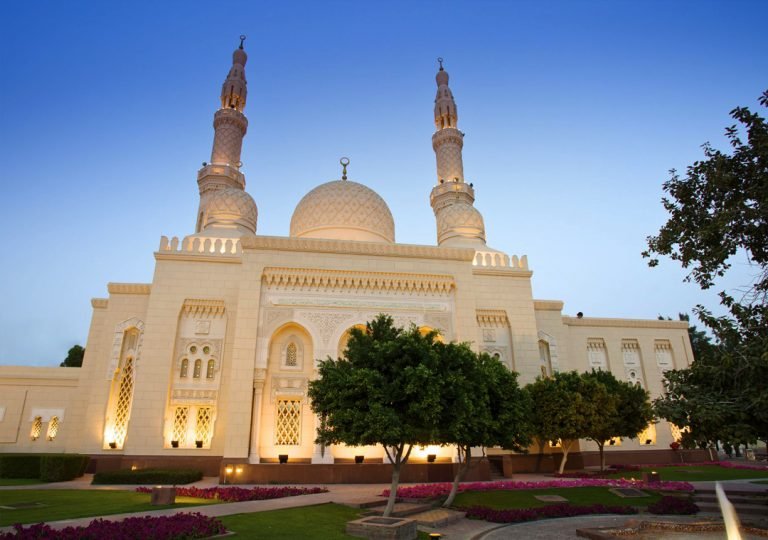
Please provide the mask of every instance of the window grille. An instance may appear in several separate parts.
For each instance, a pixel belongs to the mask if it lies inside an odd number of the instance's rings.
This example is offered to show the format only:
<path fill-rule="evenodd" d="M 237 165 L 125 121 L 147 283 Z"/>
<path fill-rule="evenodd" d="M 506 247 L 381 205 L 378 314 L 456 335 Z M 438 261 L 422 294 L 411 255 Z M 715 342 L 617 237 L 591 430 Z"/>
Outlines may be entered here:
<path fill-rule="evenodd" d="M 183 446 L 186 440 L 187 423 L 189 412 L 189 407 L 175 407 L 174 418 L 172 437 L 172 440 L 179 442 L 179 446 Z"/>
<path fill-rule="evenodd" d="M 209 380 L 210 379 L 214 378 L 215 362 L 215 361 L 211 359 L 211 360 L 208 361 L 207 366 L 207 372 L 206 376 Z"/>
<path fill-rule="evenodd" d="M 638 434 L 638 440 L 640 445 L 656 445 L 656 433 L 655 424 L 652 423 L 647 426 L 645 430 Z"/>
<path fill-rule="evenodd" d="M 128 421 L 130 414 L 132 400 L 134 381 L 134 359 L 128 356 L 120 375 L 120 379 L 118 396 L 115 415 L 114 432 L 114 436 L 117 447 L 122 448 L 126 437 Z"/>
<path fill-rule="evenodd" d="M 298 365 L 298 354 L 297 347 L 295 343 L 291 342 L 288 346 L 286 350 L 286 366 L 294 367 Z"/>
<path fill-rule="evenodd" d="M 196 431 L 196 441 L 202 441 L 206 446 L 210 444 L 212 437 L 212 407 L 200 407 L 197 411 Z"/>
<path fill-rule="evenodd" d="M 195 362 L 194 367 L 193 377 L 196 378 L 200 378 L 201 374 L 202 363 L 201 359 L 197 359 Z"/>
<path fill-rule="evenodd" d="M 58 433 L 59 425 L 59 420 L 58 416 L 52 416 L 49 422 L 47 432 L 47 438 L 49 441 L 53 441 Z"/>
<path fill-rule="evenodd" d="M 681 428 L 673 423 L 669 423 L 671 434 L 674 441 L 681 442 L 683 433 L 689 432 L 691 430 L 688 426 Z"/>
<path fill-rule="evenodd" d="M 188 375 L 189 360 L 185 358 L 185 359 L 182 360 L 180 373 L 180 377 L 185 379 Z"/>
<path fill-rule="evenodd" d="M 301 419 L 301 401 L 293 399 L 279 399 L 277 402 L 277 413 L 276 418 L 275 441 L 276 445 L 300 445 Z"/>
<path fill-rule="evenodd" d="M 33 421 L 31 430 L 30 435 L 31 439 L 34 441 L 38 439 L 41 433 L 42 429 L 42 416 L 36 416 Z"/>

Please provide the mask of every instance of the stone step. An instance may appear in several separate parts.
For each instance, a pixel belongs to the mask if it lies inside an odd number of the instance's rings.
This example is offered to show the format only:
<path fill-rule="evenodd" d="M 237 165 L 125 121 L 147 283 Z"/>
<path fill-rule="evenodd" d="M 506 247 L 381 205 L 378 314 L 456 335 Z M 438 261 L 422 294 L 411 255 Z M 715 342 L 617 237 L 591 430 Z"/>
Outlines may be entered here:
<path fill-rule="evenodd" d="M 735 504 L 734 506 L 737 514 L 741 517 L 745 515 L 754 515 L 765 516 L 768 512 L 765 505 L 741 504 Z M 721 510 L 718 503 L 702 502 L 696 502 L 697 506 L 699 507 L 701 512 L 721 514 Z"/>
<path fill-rule="evenodd" d="M 738 496 L 759 496 L 768 497 L 768 490 L 762 489 L 749 490 L 747 489 L 733 489 L 723 486 L 725 493 L 730 497 L 731 495 Z M 714 488 L 702 488 L 704 489 L 697 488 L 694 492 L 695 495 L 707 495 L 716 493 Z"/>
<path fill-rule="evenodd" d="M 391 517 L 405 517 L 424 512 L 432 509 L 431 504 L 409 503 L 400 502 L 395 504 L 392 512 Z M 376 506 L 378 507 L 372 508 L 365 513 L 367 515 L 382 515 L 385 509 L 385 506 Z"/>
<path fill-rule="evenodd" d="M 365 498 L 350 500 L 343 502 L 338 503 L 352 508 L 365 509 L 372 508 L 380 506 L 385 506 L 387 503 L 387 499 L 382 497 L 376 498 Z"/>
<path fill-rule="evenodd" d="M 465 517 L 466 513 L 448 509 L 436 508 L 423 512 L 410 515 L 409 519 L 416 520 L 418 524 L 426 527 L 433 528 L 442 527 L 460 520 Z"/>

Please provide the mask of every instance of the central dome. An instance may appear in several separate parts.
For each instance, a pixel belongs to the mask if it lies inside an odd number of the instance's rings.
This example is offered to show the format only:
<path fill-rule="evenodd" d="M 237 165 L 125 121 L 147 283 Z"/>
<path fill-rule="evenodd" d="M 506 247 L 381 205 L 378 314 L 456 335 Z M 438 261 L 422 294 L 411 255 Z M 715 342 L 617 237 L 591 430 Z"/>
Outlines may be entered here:
<path fill-rule="evenodd" d="M 290 236 L 295 237 L 333 239 L 394 243 L 395 239 L 393 217 L 386 203 L 376 192 L 361 184 L 346 180 L 337 180 L 320 185 L 305 195 L 298 204 L 291 219 Z"/>

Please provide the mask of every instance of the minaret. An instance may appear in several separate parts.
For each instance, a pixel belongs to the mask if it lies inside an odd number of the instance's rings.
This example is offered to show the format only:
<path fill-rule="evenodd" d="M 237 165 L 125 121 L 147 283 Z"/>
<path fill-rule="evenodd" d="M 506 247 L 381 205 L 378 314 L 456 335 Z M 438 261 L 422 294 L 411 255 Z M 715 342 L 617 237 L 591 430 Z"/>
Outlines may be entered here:
<path fill-rule="evenodd" d="M 213 125 L 215 131 L 210 163 L 204 163 L 202 168 L 198 171 L 198 182 L 200 197 L 200 204 L 197 216 L 196 232 L 200 232 L 207 202 L 215 191 L 227 188 L 245 189 L 245 177 L 239 170 L 242 164 L 240 160 L 243 137 L 247 132 L 248 121 L 243 113 L 246 103 L 247 91 L 245 73 L 245 66 L 247 59 L 243 44 L 246 36 L 240 35 L 240 46 L 234 52 L 232 58 L 232 66 L 222 86 L 220 101 L 220 109 L 215 112 Z"/>
<path fill-rule="evenodd" d="M 432 146 L 436 155 L 437 173 L 437 183 L 431 192 L 430 202 L 436 217 L 438 245 L 480 247 L 485 245 L 485 232 L 482 215 L 472 206 L 475 199 L 473 185 L 465 183 L 463 167 L 462 152 L 464 134 L 457 129 L 458 116 L 456 104 L 448 84 L 449 76 L 442 66 L 443 60 L 439 58 L 440 67 L 436 76 L 437 90 L 434 113 L 436 131 L 432 137 Z"/>

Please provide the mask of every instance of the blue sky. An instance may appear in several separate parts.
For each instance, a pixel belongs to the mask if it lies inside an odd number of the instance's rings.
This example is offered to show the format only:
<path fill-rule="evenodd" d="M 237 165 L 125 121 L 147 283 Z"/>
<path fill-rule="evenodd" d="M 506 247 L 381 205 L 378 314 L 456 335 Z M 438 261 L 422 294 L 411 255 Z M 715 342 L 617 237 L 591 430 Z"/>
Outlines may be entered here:
<path fill-rule="evenodd" d="M 511 254 L 528 254 L 536 298 L 565 300 L 565 313 L 592 316 L 653 318 L 691 309 L 697 302 L 716 308 L 715 294 L 681 282 L 686 273 L 670 260 L 651 270 L 640 256 L 646 240 L 666 219 L 659 201 L 669 168 L 683 169 L 702 155 L 700 147 L 706 140 L 723 149 L 729 110 L 738 105 L 757 107 L 757 98 L 768 86 L 768 3 L 762 1 L 416 2 L 42 2 L 4 3 L 0 39 L 0 136 L 4 265 L 0 265 L 2 364 L 56 365 L 73 343 L 86 344 L 92 297 L 106 297 L 106 282 L 151 282 L 159 237 L 193 233 L 197 203 L 196 170 L 211 155 L 212 117 L 239 33 L 246 34 L 249 130 L 242 155 L 248 190 L 259 206 L 258 234 L 286 236 L 294 206 L 312 187 L 340 176 L 338 157 L 350 156 L 350 178 L 374 188 L 388 202 L 395 218 L 397 242 L 434 245 L 436 232 L 428 195 L 436 176 L 431 142 L 436 56 L 444 57 L 459 111 L 459 126 L 465 133 L 464 162 L 467 181 L 474 182 L 490 245 Z M 739 258 L 723 286 L 734 288 L 750 279 L 745 259 Z"/>

